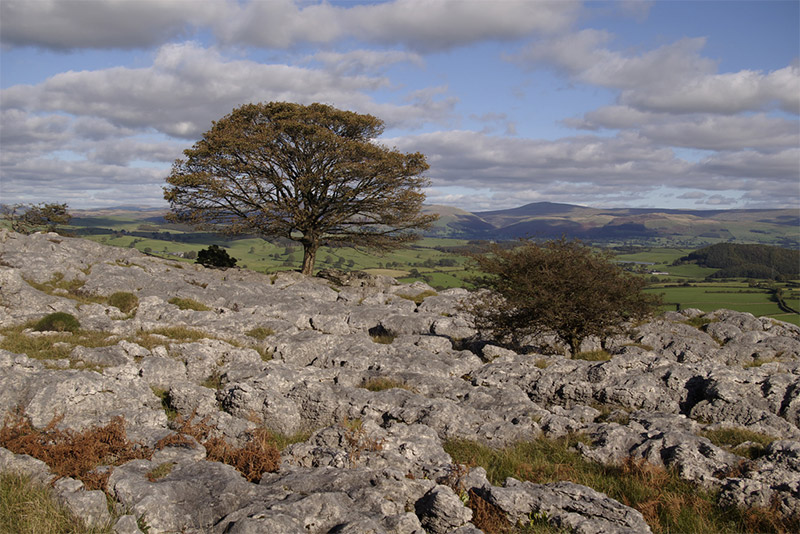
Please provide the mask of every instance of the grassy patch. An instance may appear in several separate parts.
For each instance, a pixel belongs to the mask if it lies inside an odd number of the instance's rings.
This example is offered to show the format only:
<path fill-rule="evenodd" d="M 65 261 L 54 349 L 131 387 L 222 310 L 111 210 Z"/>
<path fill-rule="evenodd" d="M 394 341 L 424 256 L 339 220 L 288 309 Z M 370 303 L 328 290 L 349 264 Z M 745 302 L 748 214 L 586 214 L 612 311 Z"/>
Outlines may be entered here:
<path fill-rule="evenodd" d="M 108 346 L 119 340 L 103 332 L 78 330 L 74 333 L 70 332 L 55 332 L 44 335 L 31 335 L 29 331 L 35 326 L 37 322 L 33 321 L 17 326 L 0 329 L 2 336 L 0 340 L 0 348 L 4 349 L 17 354 L 24 354 L 31 358 L 41 360 L 48 360 L 68 358 L 74 346 L 82 346 L 93 348 Z"/>
<path fill-rule="evenodd" d="M 410 391 L 411 389 L 405 382 L 387 377 L 372 377 L 374 378 L 365 379 L 360 386 L 360 387 L 373 392 L 377 392 L 395 388 L 405 389 Z"/>
<path fill-rule="evenodd" d="M 155 482 L 164 478 L 169 475 L 172 470 L 174 466 L 174 462 L 165 462 L 160 464 L 146 473 L 146 478 L 151 482 Z"/>
<path fill-rule="evenodd" d="M 167 389 L 160 388 L 155 386 L 151 386 L 152 393 L 161 400 L 161 404 L 169 421 L 175 420 L 179 414 L 170 404 L 169 393 Z"/>
<path fill-rule="evenodd" d="M 419 305 L 423 302 L 425 298 L 432 296 L 436 296 L 439 294 L 434 290 L 427 290 L 415 295 L 406 294 L 402 294 L 398 293 L 397 296 L 414 302 Z"/>
<path fill-rule="evenodd" d="M 193 299 L 187 298 L 174 297 L 170 299 L 167 302 L 176 306 L 182 310 L 205 311 L 211 311 L 211 308 Z"/>
<path fill-rule="evenodd" d="M 89 528 L 84 523 L 56 500 L 50 488 L 32 481 L 30 477 L 12 473 L 0 473 L 0 532 L 20 534 L 96 534 L 112 532 L 110 528 Z"/>
<path fill-rule="evenodd" d="M 750 459 L 754 459 L 764 455 L 767 446 L 777 439 L 776 437 L 742 428 L 733 427 L 731 428 L 721 428 L 702 432 L 701 435 L 709 439 L 713 444 Z"/>
<path fill-rule="evenodd" d="M 574 355 L 572 359 L 579 359 L 589 361 L 607 361 L 611 359 L 611 354 L 604 350 L 593 350 L 595 351 L 580 352 Z"/>
<path fill-rule="evenodd" d="M 579 437 L 571 436 L 552 440 L 543 438 L 533 441 L 520 443 L 501 449 L 493 449 L 474 442 L 453 440 L 446 442 L 444 447 L 456 463 L 485 467 L 489 480 L 496 485 L 501 485 L 507 476 L 536 483 L 546 483 L 567 480 L 588 486 L 640 511 L 654 532 L 663 533 L 691 532 L 697 534 L 710 534 L 750 532 L 797 532 L 800 525 L 796 519 L 782 519 L 777 514 L 759 510 L 743 510 L 723 508 L 717 505 L 715 494 L 704 490 L 680 478 L 674 470 L 660 468 L 644 462 L 630 459 L 619 465 L 606 466 L 586 460 L 573 448 Z"/>
<path fill-rule="evenodd" d="M 270 328 L 266 327 L 256 327 L 244 333 L 248 336 L 260 341 L 262 341 L 268 337 L 275 334 L 274 330 Z"/>
<path fill-rule="evenodd" d="M 132 312 L 138 307 L 139 301 L 138 297 L 134 294 L 129 292 L 116 292 L 107 297 L 107 304 L 117 308 L 122 312 L 128 314 Z"/>

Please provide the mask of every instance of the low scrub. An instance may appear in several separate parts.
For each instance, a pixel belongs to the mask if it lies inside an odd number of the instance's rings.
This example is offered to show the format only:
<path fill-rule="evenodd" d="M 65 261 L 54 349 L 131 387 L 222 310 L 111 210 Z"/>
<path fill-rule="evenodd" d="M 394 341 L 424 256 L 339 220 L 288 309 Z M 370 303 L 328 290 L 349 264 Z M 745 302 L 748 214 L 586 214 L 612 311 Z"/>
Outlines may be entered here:
<path fill-rule="evenodd" d="M 206 448 L 208 460 L 222 462 L 234 467 L 249 481 L 258 483 L 264 473 L 277 471 L 280 463 L 280 453 L 275 443 L 272 432 L 262 427 L 251 430 L 249 441 L 241 448 L 233 447 L 223 439 L 215 436 L 215 429 L 207 424 L 205 419 L 194 424 L 193 418 L 184 419 L 178 418 L 177 432 L 193 437 Z"/>
<path fill-rule="evenodd" d="M 33 330 L 40 332 L 69 332 L 76 333 L 80 328 L 80 322 L 72 315 L 65 312 L 56 312 L 47 315 L 34 324 Z"/>
<path fill-rule="evenodd" d="M 105 489 L 110 470 L 95 470 L 110 458 L 116 459 L 113 465 L 119 465 L 133 459 L 149 458 L 152 453 L 150 449 L 129 441 L 126 436 L 124 420 L 119 416 L 104 426 L 95 426 L 80 432 L 56 428 L 61 418 L 54 418 L 45 428 L 40 430 L 33 427 L 28 419 L 19 412 L 7 417 L 0 432 L 0 445 L 18 454 L 27 454 L 45 462 L 57 476 L 81 479 L 88 490 Z"/>
<path fill-rule="evenodd" d="M 711 534 L 753 532 L 787 533 L 800 531 L 800 521 L 796 518 L 782 518 L 776 510 L 723 508 L 717 504 L 716 495 L 680 478 L 676 471 L 655 466 L 643 460 L 628 459 L 618 465 L 604 465 L 588 461 L 575 448 L 577 441 L 584 439 L 580 435 L 556 439 L 541 438 L 534 441 L 520 443 L 501 449 L 495 449 L 470 441 L 451 440 L 445 443 L 445 451 L 458 463 L 486 468 L 489 480 L 496 485 L 501 485 L 507 476 L 536 483 L 547 483 L 565 480 L 588 486 L 640 511 L 654 533 L 686 532 Z"/>
<path fill-rule="evenodd" d="M 277 471 L 280 461 L 280 453 L 271 432 L 263 427 L 251 431 L 249 441 L 242 447 L 234 447 L 215 435 L 215 429 L 207 424 L 205 420 L 193 424 L 192 418 L 186 419 L 178 417 L 176 421 L 177 433 L 162 439 L 153 449 L 127 439 L 124 419 L 118 416 L 104 426 L 95 426 L 80 432 L 57 429 L 61 418 L 55 418 L 42 430 L 34 428 L 29 419 L 18 411 L 7 416 L 0 431 L 0 446 L 18 454 L 27 454 L 44 461 L 58 477 L 71 477 L 81 480 L 88 490 L 99 489 L 107 491 L 106 484 L 111 471 L 96 469 L 113 459 L 110 465 L 117 466 L 133 459 L 150 459 L 154 451 L 172 445 L 184 446 L 190 443 L 185 436 L 191 436 L 206 448 L 208 460 L 222 462 L 232 466 L 251 482 L 258 482 L 264 472 Z M 153 476 L 166 476 L 165 467 L 157 466 L 152 470 Z"/>

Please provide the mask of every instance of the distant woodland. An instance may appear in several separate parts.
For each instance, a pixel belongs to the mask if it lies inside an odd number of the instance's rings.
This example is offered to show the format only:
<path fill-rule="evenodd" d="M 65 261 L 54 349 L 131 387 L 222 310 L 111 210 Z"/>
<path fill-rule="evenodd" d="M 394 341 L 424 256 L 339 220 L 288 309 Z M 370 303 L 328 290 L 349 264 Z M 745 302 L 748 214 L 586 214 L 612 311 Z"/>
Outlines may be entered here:
<path fill-rule="evenodd" d="M 710 276 L 713 278 L 753 278 L 778 280 L 797 279 L 800 275 L 800 251 L 766 245 L 746 244 L 719 243 L 695 251 L 675 261 L 674 265 L 686 263 L 695 263 L 700 266 L 721 269 Z"/>

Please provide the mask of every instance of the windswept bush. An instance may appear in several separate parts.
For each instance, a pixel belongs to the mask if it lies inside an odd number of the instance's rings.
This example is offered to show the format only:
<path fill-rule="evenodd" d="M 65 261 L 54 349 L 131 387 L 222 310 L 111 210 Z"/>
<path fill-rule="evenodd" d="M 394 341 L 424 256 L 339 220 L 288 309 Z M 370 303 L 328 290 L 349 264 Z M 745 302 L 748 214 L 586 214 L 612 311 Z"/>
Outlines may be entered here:
<path fill-rule="evenodd" d="M 206 249 L 200 250 L 197 254 L 196 263 L 200 264 L 206 267 L 223 269 L 228 268 L 235 267 L 238 260 L 230 256 L 226 250 L 216 245 L 211 245 Z"/>
<path fill-rule="evenodd" d="M 475 280 L 476 286 L 490 290 L 478 297 L 466 308 L 474 314 L 477 328 L 499 342 L 517 348 L 523 347 L 525 338 L 541 334 L 554 333 L 569 346 L 573 355 L 577 353 L 583 339 L 593 335 L 604 337 L 617 332 L 626 321 L 640 319 L 651 313 L 658 305 L 658 298 L 642 293 L 646 280 L 628 274 L 611 261 L 611 252 L 596 252 L 577 240 L 560 239 L 539 244 L 523 239 L 519 247 L 508 249 L 494 244 L 485 255 L 470 255 L 478 270 L 487 274 Z"/>

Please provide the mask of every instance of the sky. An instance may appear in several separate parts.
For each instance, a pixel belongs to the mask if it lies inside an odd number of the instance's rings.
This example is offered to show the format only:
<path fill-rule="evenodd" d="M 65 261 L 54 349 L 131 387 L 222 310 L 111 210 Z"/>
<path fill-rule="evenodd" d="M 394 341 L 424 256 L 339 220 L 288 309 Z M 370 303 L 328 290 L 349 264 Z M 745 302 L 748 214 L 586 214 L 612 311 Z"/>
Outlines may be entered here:
<path fill-rule="evenodd" d="M 474 211 L 499 210 L 544 201 L 605 208 L 620 207 L 701 209 L 800 208 L 800 1 L 692 1 L 394 0 L 381 2 L 281 0 L 1 0 L 0 5 L 0 203 L 66 202 L 72 209 L 118 206 L 166 207 L 162 192 L 172 164 L 218 120 L 246 102 L 319 102 L 383 119 L 386 131 L 375 141 L 406 152 L 421 151 L 429 162 L 427 201 Z"/>

